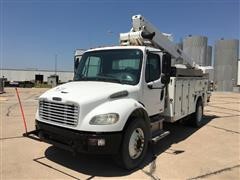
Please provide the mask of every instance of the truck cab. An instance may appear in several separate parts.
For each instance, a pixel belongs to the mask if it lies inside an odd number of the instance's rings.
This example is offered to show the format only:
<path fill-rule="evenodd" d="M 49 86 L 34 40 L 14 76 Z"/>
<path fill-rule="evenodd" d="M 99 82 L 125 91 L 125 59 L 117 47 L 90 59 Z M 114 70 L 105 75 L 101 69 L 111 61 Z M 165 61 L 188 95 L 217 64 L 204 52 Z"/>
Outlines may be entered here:
<path fill-rule="evenodd" d="M 162 71 L 162 52 L 156 49 L 147 47 L 139 47 L 135 46 L 129 47 L 120 47 L 103 48 L 91 50 L 86 52 L 83 56 L 80 62 L 77 70 L 74 77 L 74 81 L 94 82 L 109 83 L 113 86 L 118 86 L 119 92 L 124 91 L 127 95 L 143 105 L 146 109 L 150 116 L 156 114 L 163 112 L 164 108 L 164 92 L 159 93 L 159 88 L 162 88 L 162 91 L 164 91 L 164 83 L 161 79 Z M 154 103 L 155 107 L 151 104 Z M 162 97 L 160 98 L 161 93 Z"/>

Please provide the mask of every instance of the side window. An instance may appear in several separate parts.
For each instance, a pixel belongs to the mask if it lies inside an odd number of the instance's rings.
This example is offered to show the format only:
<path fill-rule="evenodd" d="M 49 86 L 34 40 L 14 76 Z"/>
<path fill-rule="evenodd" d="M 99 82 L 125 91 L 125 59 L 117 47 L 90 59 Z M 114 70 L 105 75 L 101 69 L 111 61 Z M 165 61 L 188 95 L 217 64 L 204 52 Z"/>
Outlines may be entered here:
<path fill-rule="evenodd" d="M 160 68 L 160 59 L 159 55 L 151 53 L 148 53 L 147 61 L 146 64 L 145 75 L 145 79 L 147 83 L 153 81 L 154 81 L 160 78 L 160 73 L 161 75 Z"/>
<path fill-rule="evenodd" d="M 83 74 L 87 77 L 96 77 L 97 75 L 98 74 L 99 74 L 100 67 L 100 63 L 101 59 L 98 57 L 90 57 L 86 60 L 85 65 L 83 70 Z"/>

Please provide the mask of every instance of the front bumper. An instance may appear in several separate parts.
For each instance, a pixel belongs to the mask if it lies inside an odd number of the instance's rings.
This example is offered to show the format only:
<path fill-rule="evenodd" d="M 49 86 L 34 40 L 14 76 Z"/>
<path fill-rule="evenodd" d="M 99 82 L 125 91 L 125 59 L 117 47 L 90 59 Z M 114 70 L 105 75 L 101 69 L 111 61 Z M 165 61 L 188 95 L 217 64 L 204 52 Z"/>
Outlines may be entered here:
<path fill-rule="evenodd" d="M 87 132 L 79 131 L 61 127 L 56 126 L 41 122 L 36 120 L 36 129 L 38 133 L 38 137 L 43 141 L 54 145 L 61 148 L 69 150 L 75 152 L 85 153 L 102 154 L 117 154 L 120 147 L 122 138 L 122 133 L 120 132 L 113 132 L 101 133 Z"/>

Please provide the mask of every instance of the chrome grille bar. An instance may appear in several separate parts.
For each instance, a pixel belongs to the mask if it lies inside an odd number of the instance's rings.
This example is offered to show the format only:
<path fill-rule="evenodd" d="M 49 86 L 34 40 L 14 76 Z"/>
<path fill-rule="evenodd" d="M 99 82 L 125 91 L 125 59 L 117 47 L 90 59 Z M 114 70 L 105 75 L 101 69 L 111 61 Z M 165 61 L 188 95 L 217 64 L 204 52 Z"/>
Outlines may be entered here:
<path fill-rule="evenodd" d="M 79 110 L 79 106 L 73 103 L 66 103 L 56 102 L 45 100 L 40 100 L 39 103 L 39 117 L 46 121 L 49 121 L 61 124 L 73 126 L 76 126 L 78 122 Z"/>

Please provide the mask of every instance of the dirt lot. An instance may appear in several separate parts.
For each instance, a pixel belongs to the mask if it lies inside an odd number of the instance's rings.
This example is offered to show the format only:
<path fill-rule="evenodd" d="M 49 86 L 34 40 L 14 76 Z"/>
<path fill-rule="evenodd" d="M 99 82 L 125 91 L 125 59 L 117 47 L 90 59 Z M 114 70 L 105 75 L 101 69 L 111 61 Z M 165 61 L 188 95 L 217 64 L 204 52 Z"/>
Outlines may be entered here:
<path fill-rule="evenodd" d="M 154 149 L 150 149 L 145 161 L 139 169 L 130 172 L 117 168 L 109 156 L 103 156 L 81 155 L 74 156 L 70 153 L 56 148 L 45 143 L 36 141 L 22 136 L 24 128 L 14 88 L 7 88 L 5 94 L 0 95 L 0 106 L 1 122 L 0 126 L 1 134 L 0 138 L 1 148 L 0 162 L 1 161 L 0 179 L 101 179 L 105 179 L 106 177 L 126 179 L 197 179 L 201 178 L 208 179 L 240 179 L 240 93 L 213 93 L 211 101 L 205 109 L 204 126 L 198 129 L 188 127 L 178 123 L 174 124 L 165 124 L 166 128 L 170 130 L 171 134 L 156 145 Z M 47 89 L 19 89 L 20 93 L 29 131 L 34 129 L 34 119 L 37 103 L 37 97 Z M 152 150 L 158 154 L 157 159 L 153 162 Z"/>

